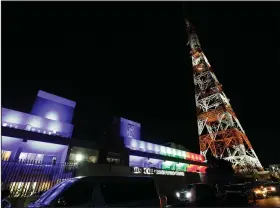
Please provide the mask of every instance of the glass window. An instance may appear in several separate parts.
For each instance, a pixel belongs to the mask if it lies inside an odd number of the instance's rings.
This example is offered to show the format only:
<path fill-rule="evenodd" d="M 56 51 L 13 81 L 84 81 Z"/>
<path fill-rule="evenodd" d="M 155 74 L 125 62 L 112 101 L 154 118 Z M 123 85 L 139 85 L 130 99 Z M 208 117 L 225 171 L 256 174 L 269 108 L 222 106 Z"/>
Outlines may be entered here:
<path fill-rule="evenodd" d="M 29 153 L 21 152 L 19 158 L 19 160 L 24 161 L 29 161 L 42 162 L 44 157 L 44 155 L 43 154 Z"/>
<path fill-rule="evenodd" d="M 67 189 L 62 195 L 63 199 L 65 202 L 67 207 L 78 206 L 87 206 L 91 207 L 93 206 L 92 201 L 92 197 L 94 185 L 92 182 L 87 181 L 79 180 Z"/>
<path fill-rule="evenodd" d="M 119 178 L 116 180 L 108 182 L 101 183 L 101 192 L 104 198 L 106 205 L 128 205 L 132 203 L 136 206 L 136 202 L 139 207 L 147 206 L 159 206 L 159 199 L 157 191 L 155 184 L 153 180 L 149 178 L 133 178 L 135 177 L 127 178 Z"/>
<path fill-rule="evenodd" d="M 165 170 L 171 170 L 175 171 L 176 169 L 176 163 L 171 161 L 166 161 L 162 163 L 162 169 Z"/>
<path fill-rule="evenodd" d="M 4 160 L 9 160 L 9 159 L 11 155 L 11 151 L 7 151 L 3 150 L 1 152 L 1 159 Z"/>
<path fill-rule="evenodd" d="M 16 197 L 20 197 L 22 195 L 30 195 L 34 194 L 35 189 L 37 184 L 37 182 L 12 182 L 10 185 L 10 189 L 9 189 L 12 194 L 13 192 L 13 196 Z"/>
<path fill-rule="evenodd" d="M 22 161 L 27 160 L 27 157 L 28 153 L 21 152 L 19 158 L 19 160 L 24 160 Z"/>
<path fill-rule="evenodd" d="M 97 156 L 91 156 L 88 158 L 89 162 L 96 163 L 97 161 Z"/>
<path fill-rule="evenodd" d="M 35 161 L 36 155 L 37 154 L 32 153 L 28 153 L 27 156 L 27 160 Z"/>
<path fill-rule="evenodd" d="M 65 184 L 67 184 L 67 181 L 64 181 L 62 182 L 58 184 L 57 184 L 51 188 L 47 191 L 42 194 L 40 198 L 36 201 L 34 202 L 37 203 L 41 203 L 46 204 L 50 202 L 51 202 L 50 198 L 49 196 L 55 192 L 59 194 L 59 191 L 55 191 L 58 190 L 59 187 L 63 187 L 61 188 L 63 189 L 59 189 L 60 191 L 64 189 L 63 188 L 65 188 Z"/>
<path fill-rule="evenodd" d="M 61 193 L 66 189 L 67 189 L 67 187 L 71 186 L 71 183 L 69 181 L 65 181 L 67 182 L 63 183 L 51 192 L 46 196 L 43 197 L 45 197 L 44 202 L 44 204 L 48 205 L 54 201 L 59 195 Z"/>

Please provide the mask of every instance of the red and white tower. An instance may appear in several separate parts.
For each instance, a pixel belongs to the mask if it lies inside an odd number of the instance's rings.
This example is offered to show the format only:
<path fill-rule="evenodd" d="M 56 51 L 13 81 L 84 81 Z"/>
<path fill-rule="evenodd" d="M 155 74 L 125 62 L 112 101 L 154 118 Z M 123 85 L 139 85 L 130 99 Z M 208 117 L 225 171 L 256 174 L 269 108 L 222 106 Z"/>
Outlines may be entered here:
<path fill-rule="evenodd" d="M 222 89 L 222 87 L 215 75 L 205 55 L 202 50 L 198 37 L 192 25 L 186 20 L 186 28 L 188 36 L 188 45 L 190 46 L 193 69 L 195 92 L 195 96 L 197 112 L 197 117 L 200 149 L 202 155 L 206 156 L 209 153 L 218 158 L 222 158 L 230 161 L 235 169 L 243 169 L 247 167 L 262 169 L 262 166 L 247 137 L 230 104 L 228 99 Z"/>

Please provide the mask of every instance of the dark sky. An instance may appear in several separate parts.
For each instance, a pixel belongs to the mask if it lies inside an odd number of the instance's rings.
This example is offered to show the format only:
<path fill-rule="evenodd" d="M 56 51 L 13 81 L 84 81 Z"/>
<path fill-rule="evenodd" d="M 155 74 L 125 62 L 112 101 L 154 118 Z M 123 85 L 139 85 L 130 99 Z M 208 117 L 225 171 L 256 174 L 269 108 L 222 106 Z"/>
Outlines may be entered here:
<path fill-rule="evenodd" d="M 189 56 L 189 49 L 185 46 L 186 40 L 184 21 L 184 15 L 195 25 L 204 51 L 225 91 L 260 160 L 264 165 L 280 162 L 279 150 L 280 142 L 278 99 L 279 95 L 280 45 L 280 23 L 279 2 L 272 3 L 250 2 L 221 2 L 217 3 L 189 2 L 184 4 L 185 11 L 182 10 L 182 3 L 160 2 L 124 2 L 120 3 L 98 2 L 52 2 L 26 3 L 2 2 L 2 106 L 20 111 L 29 112 L 39 89 L 73 100 L 77 102 L 74 119 L 75 128 L 73 137 L 95 141 L 109 126 L 113 115 L 125 117 L 142 123 L 142 135 L 145 140 L 161 143 L 171 141 L 183 144 L 192 151 L 199 151 L 198 142 L 191 60 Z"/>

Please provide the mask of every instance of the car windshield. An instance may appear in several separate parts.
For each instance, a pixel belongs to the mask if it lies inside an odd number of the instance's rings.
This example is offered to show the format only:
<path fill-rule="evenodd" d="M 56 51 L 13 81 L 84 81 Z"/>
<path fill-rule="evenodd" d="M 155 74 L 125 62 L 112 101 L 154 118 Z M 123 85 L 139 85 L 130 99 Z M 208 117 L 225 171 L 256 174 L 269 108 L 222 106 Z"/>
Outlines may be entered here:
<path fill-rule="evenodd" d="M 141 207 L 148 205 L 154 205 L 150 203 L 152 202 L 153 201 L 158 204 L 159 202 L 159 198 L 156 186 L 153 180 L 149 178 L 130 178 L 120 178 L 117 180 L 110 181 L 101 183 L 101 191 L 105 201 L 106 205 L 120 205 L 132 203 L 134 204 L 137 203 L 137 204 L 141 203 Z M 149 203 L 144 203 L 148 201 Z"/>
<path fill-rule="evenodd" d="M 193 186 L 193 184 L 190 184 L 186 186 L 182 191 L 189 191 Z"/>

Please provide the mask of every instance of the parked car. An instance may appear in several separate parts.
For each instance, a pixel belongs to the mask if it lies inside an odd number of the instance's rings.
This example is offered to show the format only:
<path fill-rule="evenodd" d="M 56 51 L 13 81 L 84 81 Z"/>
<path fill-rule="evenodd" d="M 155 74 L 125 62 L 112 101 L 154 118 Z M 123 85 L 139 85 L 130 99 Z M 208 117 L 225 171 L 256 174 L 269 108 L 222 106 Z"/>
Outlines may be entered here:
<path fill-rule="evenodd" d="M 251 198 L 252 200 L 253 198 L 253 193 L 246 184 L 230 184 L 232 185 L 227 185 L 224 187 L 225 191 L 224 192 L 224 196 L 223 203 L 227 205 L 243 206 L 247 206 Z"/>
<path fill-rule="evenodd" d="M 273 182 L 267 182 L 269 183 L 265 183 L 263 186 L 265 190 L 266 190 L 268 195 L 275 193 L 277 190 L 277 184 Z"/>
<path fill-rule="evenodd" d="M 251 183 L 253 184 L 247 184 L 248 189 L 247 192 L 251 194 L 248 196 L 251 196 L 253 201 L 257 200 L 258 199 L 263 199 L 267 197 L 267 191 L 265 187 L 264 188 L 263 184 L 257 184 Z M 250 197 L 249 199 L 251 199 Z"/>
<path fill-rule="evenodd" d="M 86 177 L 79 177 L 66 180 L 54 186 L 43 194 L 34 202 L 29 204 L 28 207 L 38 208 L 47 207 L 119 207 L 158 207 L 160 208 L 165 207 L 167 200 L 164 196 L 160 197 L 158 189 L 154 179 L 150 177 L 134 176 L 88 176 Z"/>
<path fill-rule="evenodd" d="M 258 184 L 250 183 L 245 183 L 243 184 L 234 184 L 225 186 L 225 195 L 227 203 L 238 203 L 244 205 L 249 203 L 258 199 L 266 198 L 267 196 L 267 192 L 263 187 Z"/>
<path fill-rule="evenodd" d="M 178 200 L 181 201 L 189 201 L 191 194 L 191 189 L 194 185 L 195 184 L 191 184 L 187 185 L 184 189 L 177 191 L 175 191 L 175 195 Z"/>
<path fill-rule="evenodd" d="M 200 206 L 212 206 L 216 204 L 217 197 L 217 193 L 215 188 L 209 185 L 205 184 L 197 183 L 199 184 L 190 184 L 185 187 L 187 188 L 185 188 L 180 191 L 178 191 L 175 193 L 178 200 L 183 201 Z"/>

